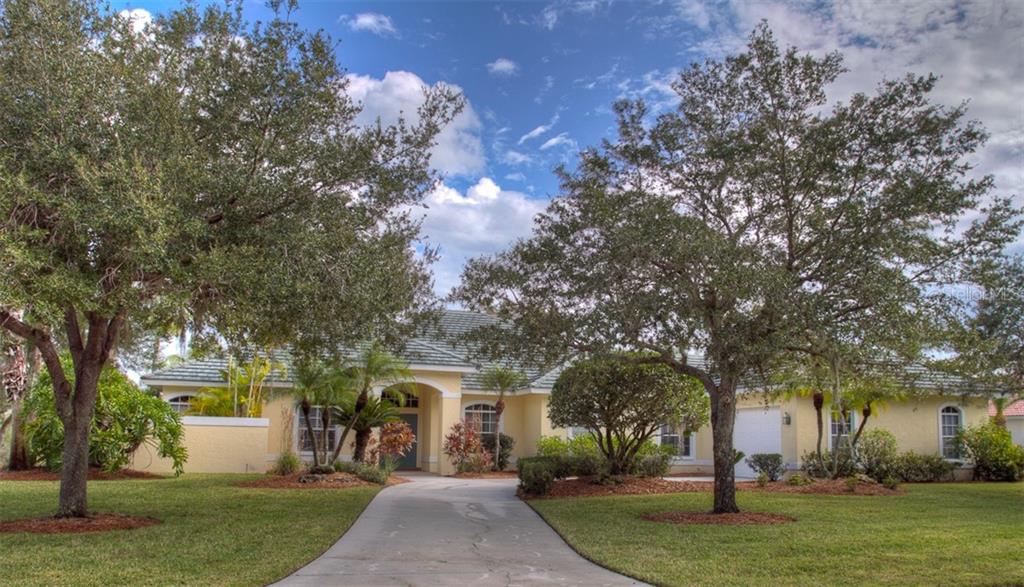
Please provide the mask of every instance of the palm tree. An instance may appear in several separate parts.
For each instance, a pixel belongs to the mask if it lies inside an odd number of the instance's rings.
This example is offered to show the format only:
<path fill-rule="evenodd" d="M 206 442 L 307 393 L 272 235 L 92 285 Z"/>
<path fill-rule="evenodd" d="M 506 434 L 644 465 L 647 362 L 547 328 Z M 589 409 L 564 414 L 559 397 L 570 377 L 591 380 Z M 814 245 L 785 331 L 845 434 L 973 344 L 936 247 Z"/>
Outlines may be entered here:
<path fill-rule="evenodd" d="M 519 371 L 509 367 L 495 366 L 484 371 L 482 380 L 484 389 L 499 394 L 495 406 L 496 425 L 495 436 L 494 467 L 498 468 L 499 457 L 501 450 L 501 438 L 500 427 L 501 419 L 505 406 L 504 398 L 507 393 L 513 393 L 526 384 L 526 377 Z"/>
<path fill-rule="evenodd" d="M 373 342 L 365 347 L 356 360 L 351 362 L 337 373 L 340 384 L 352 393 L 355 398 L 352 408 L 348 413 L 347 421 L 330 461 L 332 463 L 337 460 L 345 441 L 357 422 L 359 416 L 370 400 L 370 392 L 377 386 L 392 387 L 397 385 L 411 390 L 412 375 L 405 363 L 390 353 L 379 342 Z"/>
<path fill-rule="evenodd" d="M 399 420 L 399 413 L 395 404 L 382 397 L 374 396 L 369 396 L 360 413 L 354 417 L 354 423 L 352 427 L 356 434 L 353 452 L 353 460 L 359 462 L 366 462 L 366 451 L 373 428 L 381 427 L 388 423 Z M 340 410 L 343 418 L 349 420 L 353 419 L 352 408 Z"/>
<path fill-rule="evenodd" d="M 276 394 L 286 394 L 293 397 L 302 414 L 306 432 L 312 446 L 313 462 L 314 468 L 329 464 L 327 457 L 331 449 L 329 445 L 329 433 L 333 408 L 345 404 L 347 389 L 339 386 L 332 368 L 320 360 L 301 361 L 296 365 L 294 383 L 292 387 L 272 391 Z M 321 432 L 319 439 L 313 426 L 312 415 L 312 406 L 320 406 Z"/>
<path fill-rule="evenodd" d="M 1000 395 L 991 398 L 991 402 L 995 408 L 996 412 L 992 418 L 992 422 L 998 426 L 1006 428 L 1007 424 L 1007 420 L 1004 412 L 1006 408 L 1014 404 L 1019 398 L 1013 395 Z"/>

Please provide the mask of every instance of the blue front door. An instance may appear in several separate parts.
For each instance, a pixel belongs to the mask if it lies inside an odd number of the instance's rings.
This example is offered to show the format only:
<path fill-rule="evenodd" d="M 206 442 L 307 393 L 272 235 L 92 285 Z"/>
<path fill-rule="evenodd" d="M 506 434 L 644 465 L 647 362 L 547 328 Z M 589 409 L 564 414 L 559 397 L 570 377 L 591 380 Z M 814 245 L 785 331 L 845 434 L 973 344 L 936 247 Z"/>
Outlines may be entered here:
<path fill-rule="evenodd" d="M 416 437 L 416 441 L 405 455 L 401 459 L 398 465 L 400 469 L 414 469 L 418 468 L 417 458 L 418 438 L 418 414 L 401 414 L 400 418 L 408 424 Z"/>

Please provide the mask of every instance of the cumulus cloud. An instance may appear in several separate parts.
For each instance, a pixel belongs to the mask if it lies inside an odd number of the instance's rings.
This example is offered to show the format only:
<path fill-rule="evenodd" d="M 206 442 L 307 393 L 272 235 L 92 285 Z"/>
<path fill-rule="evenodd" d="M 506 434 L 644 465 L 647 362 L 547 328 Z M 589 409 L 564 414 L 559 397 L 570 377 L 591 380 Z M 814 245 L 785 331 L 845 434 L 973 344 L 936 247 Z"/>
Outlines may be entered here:
<path fill-rule="evenodd" d="M 499 58 L 494 61 L 487 64 L 486 66 L 490 74 L 499 77 L 508 77 L 517 73 L 519 69 L 518 63 L 506 58 Z"/>
<path fill-rule="evenodd" d="M 402 113 L 410 120 L 414 119 L 428 85 L 415 74 L 404 71 L 388 71 L 382 80 L 368 76 L 351 74 L 347 76 L 349 95 L 364 105 L 356 121 L 360 124 L 373 124 L 378 117 L 386 124 L 394 123 Z M 431 163 L 434 168 L 443 173 L 454 175 L 472 175 L 482 171 L 486 163 L 480 134 L 482 125 L 471 104 L 467 102 L 466 107 L 437 137 L 437 145 L 433 148 Z M 450 86 L 460 93 L 459 86 Z"/>
<path fill-rule="evenodd" d="M 483 177 L 463 193 L 443 183 L 439 184 L 428 197 L 426 209 L 422 213 L 424 239 L 429 243 L 439 247 L 440 259 L 434 267 L 436 292 L 443 295 L 457 285 L 463 265 L 471 257 L 501 251 L 516 239 L 530 234 L 534 216 L 543 210 L 545 201 L 532 199 L 522 192 L 504 190 L 490 177 Z"/>
<path fill-rule="evenodd" d="M 363 31 L 372 33 L 379 36 L 397 36 L 398 32 L 393 23 L 390 17 L 377 13 L 368 12 L 358 14 L 354 16 L 346 15 L 342 15 L 339 20 L 347 25 L 352 31 Z"/>
<path fill-rule="evenodd" d="M 118 16 L 131 22 L 133 31 L 137 34 L 144 32 L 145 28 L 153 22 L 153 17 L 150 11 L 140 8 L 122 10 L 118 12 Z"/>
<path fill-rule="evenodd" d="M 576 142 L 568 136 L 568 133 L 560 133 L 560 134 L 547 140 L 540 146 L 540 150 L 546 150 L 560 146 L 566 146 L 575 149 L 577 146 Z"/>

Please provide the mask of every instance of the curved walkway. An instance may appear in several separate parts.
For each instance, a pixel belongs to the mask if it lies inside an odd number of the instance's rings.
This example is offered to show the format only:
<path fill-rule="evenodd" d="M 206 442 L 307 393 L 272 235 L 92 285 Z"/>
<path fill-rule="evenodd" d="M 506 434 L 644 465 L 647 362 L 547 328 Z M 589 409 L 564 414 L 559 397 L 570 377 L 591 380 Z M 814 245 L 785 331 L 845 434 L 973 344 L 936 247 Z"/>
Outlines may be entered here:
<path fill-rule="evenodd" d="M 429 585 L 433 587 L 461 584 L 484 585 L 642 585 L 636 581 L 607 570 L 580 557 L 530 508 L 515 496 L 516 481 L 512 479 L 459 479 L 419 474 L 410 477 L 412 482 L 388 488 L 378 494 L 348 532 L 324 554 L 277 584 L 285 586 L 336 585 Z"/>

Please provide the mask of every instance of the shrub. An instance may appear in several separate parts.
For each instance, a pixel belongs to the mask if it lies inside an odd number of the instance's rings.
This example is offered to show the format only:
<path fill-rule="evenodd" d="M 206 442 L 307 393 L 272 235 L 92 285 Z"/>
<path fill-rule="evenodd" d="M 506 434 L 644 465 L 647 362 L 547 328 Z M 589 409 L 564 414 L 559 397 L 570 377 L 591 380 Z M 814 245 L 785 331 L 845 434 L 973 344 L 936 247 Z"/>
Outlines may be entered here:
<path fill-rule="evenodd" d="M 457 467 L 457 472 L 462 473 L 481 473 L 489 471 L 493 468 L 493 461 L 490 453 L 483 452 L 469 454 Z"/>
<path fill-rule="evenodd" d="M 811 479 L 803 475 L 799 474 L 794 474 L 788 479 L 787 483 L 792 486 L 804 486 L 808 485 L 812 483 Z"/>
<path fill-rule="evenodd" d="M 663 477 L 668 474 L 671 462 L 671 456 L 662 452 L 644 457 L 638 461 L 637 474 L 642 477 L 647 477 L 656 478 Z"/>
<path fill-rule="evenodd" d="M 390 475 L 388 471 L 384 469 L 370 464 L 361 463 L 356 465 L 355 470 L 355 475 L 360 479 L 365 481 L 382 485 L 386 484 Z"/>
<path fill-rule="evenodd" d="M 580 455 L 574 455 L 563 459 L 565 464 L 566 476 L 590 476 L 599 475 L 605 468 L 605 462 L 603 458 L 595 454 L 582 454 Z"/>
<path fill-rule="evenodd" d="M 143 393 L 127 376 L 112 367 L 105 367 L 101 373 L 98 385 L 98 392 L 89 435 L 89 465 L 112 473 L 128 465 L 135 451 L 144 444 L 153 446 L 160 457 L 171 459 L 175 474 L 182 474 L 187 455 L 183 441 L 184 433 L 179 415 L 168 404 L 157 397 Z M 44 371 L 33 386 L 24 406 L 25 413 L 34 414 L 34 419 L 26 425 L 26 435 L 30 458 L 53 470 L 60 469 L 64 439 L 64 427 L 56 411 L 51 377 Z M 63 358 L 64 370 L 70 374 L 75 372 L 69 358 Z"/>
<path fill-rule="evenodd" d="M 801 468 L 808 476 L 816 478 L 827 478 L 832 476 L 831 472 L 833 465 L 832 461 L 833 457 L 831 451 L 825 450 L 822 453 L 822 460 L 824 464 L 824 469 L 819 463 L 816 455 L 813 451 L 804 454 L 801 460 L 802 461 Z M 835 478 L 844 477 L 848 477 L 856 473 L 856 469 L 855 464 L 851 458 L 848 450 L 841 448 L 838 452 L 838 461 L 835 473 Z"/>
<path fill-rule="evenodd" d="M 330 465 L 323 464 L 314 466 L 309 469 L 309 474 L 321 475 L 325 475 L 330 474 L 335 471 L 335 468 Z"/>
<path fill-rule="evenodd" d="M 555 482 L 558 457 L 534 457 L 520 459 L 517 464 L 520 486 L 525 493 L 533 495 L 545 495 L 549 493 Z"/>
<path fill-rule="evenodd" d="M 895 476 L 905 482 L 935 482 L 950 479 L 956 465 L 937 454 L 921 454 L 910 451 L 899 455 L 896 460 L 895 469 Z"/>
<path fill-rule="evenodd" d="M 339 460 L 334 463 L 333 467 L 336 472 L 344 473 L 355 474 L 358 468 L 358 464 L 354 462 L 348 461 L 341 461 Z"/>
<path fill-rule="evenodd" d="M 302 467 L 302 462 L 294 452 L 288 451 L 280 454 L 275 462 L 271 472 L 276 475 L 286 476 L 298 472 Z"/>
<path fill-rule="evenodd" d="M 749 466 L 755 471 L 766 476 L 770 481 L 775 482 L 780 478 L 785 471 L 785 467 L 782 455 L 777 453 L 758 453 L 750 456 L 746 461 Z"/>
<path fill-rule="evenodd" d="M 496 469 L 500 471 L 504 470 L 508 467 L 512 451 L 515 445 L 515 439 L 511 436 L 501 433 L 501 448 L 496 465 Z M 490 435 L 483 437 L 483 446 L 485 451 L 493 457 L 495 450 L 495 436 Z"/>
<path fill-rule="evenodd" d="M 957 434 L 957 439 L 963 446 L 967 456 L 974 465 L 973 475 L 975 479 L 987 481 L 1016 481 L 1024 477 L 1024 448 L 1013 443 L 1010 432 L 1001 426 L 991 423 L 978 426 L 972 426 L 962 430 Z"/>
<path fill-rule="evenodd" d="M 756 480 L 759 487 L 766 487 L 770 480 L 769 476 L 765 472 L 760 472 Z"/>
<path fill-rule="evenodd" d="M 537 443 L 537 453 L 539 456 L 552 457 L 567 457 L 570 453 L 570 442 L 559 437 L 551 436 L 542 436 Z"/>
<path fill-rule="evenodd" d="M 883 486 L 891 490 L 895 490 L 898 486 L 899 482 L 897 478 L 890 475 L 882 480 L 881 482 Z"/>
<path fill-rule="evenodd" d="M 490 456 L 485 453 L 479 433 L 473 426 L 464 421 L 459 421 L 454 423 L 449 433 L 444 437 L 442 451 L 449 457 L 457 472 L 481 472 L 486 469 L 480 469 L 486 459 L 489 464 Z"/>
<path fill-rule="evenodd" d="M 569 454 L 573 456 L 590 456 L 599 459 L 603 459 L 596 441 L 594 437 L 589 433 L 576 436 L 568 441 Z"/>
<path fill-rule="evenodd" d="M 404 421 L 393 421 L 385 424 L 381 427 L 379 438 L 371 456 L 371 461 L 378 461 L 382 467 L 389 475 L 397 468 L 399 460 L 415 445 L 416 438 L 409 424 Z"/>
<path fill-rule="evenodd" d="M 860 466 L 864 474 L 879 482 L 897 474 L 897 443 L 894 435 L 889 431 L 882 429 L 873 429 L 864 432 L 858 444 L 858 456 Z"/>

